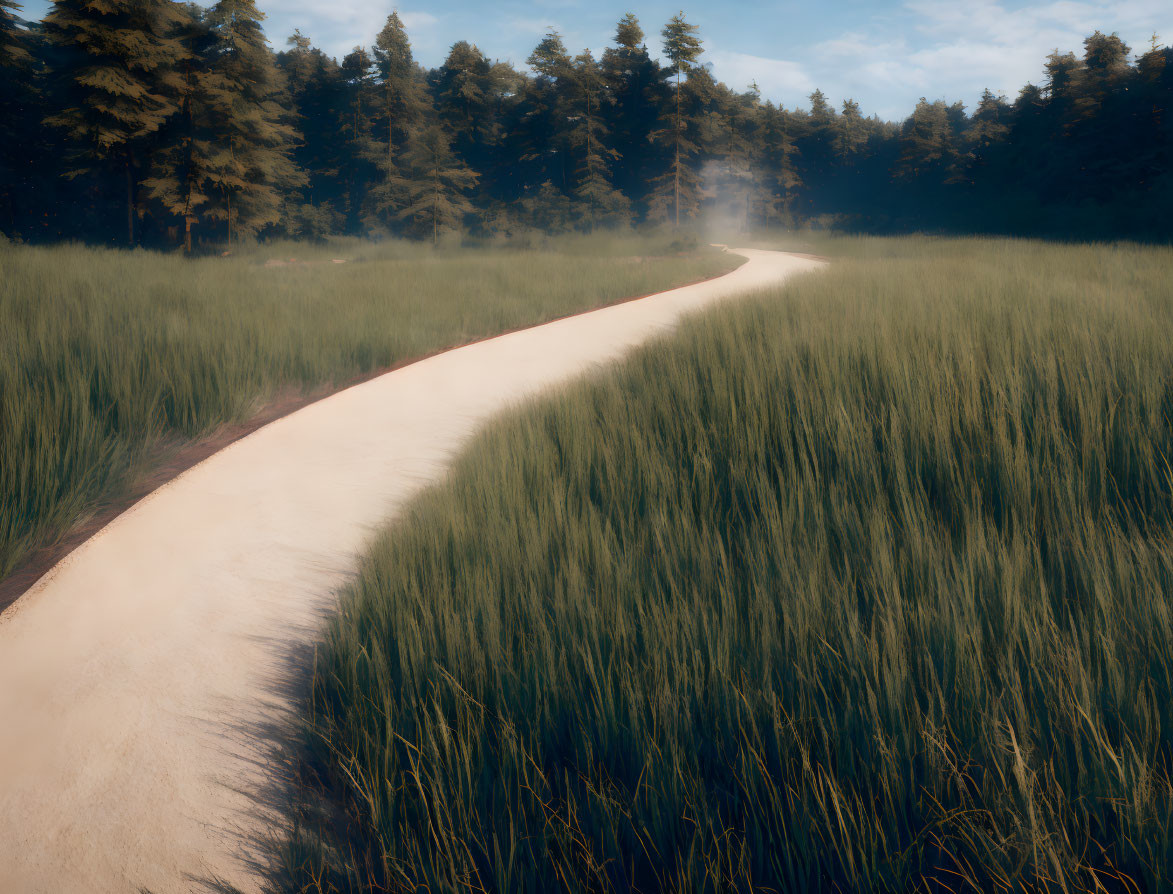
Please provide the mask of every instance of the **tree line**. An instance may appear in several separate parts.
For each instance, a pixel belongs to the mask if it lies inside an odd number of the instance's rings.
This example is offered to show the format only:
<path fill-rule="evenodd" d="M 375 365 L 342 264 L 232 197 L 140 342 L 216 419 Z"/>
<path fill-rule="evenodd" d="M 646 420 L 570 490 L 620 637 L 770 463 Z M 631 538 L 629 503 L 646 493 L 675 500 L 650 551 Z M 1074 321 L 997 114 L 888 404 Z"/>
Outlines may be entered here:
<path fill-rule="evenodd" d="M 1013 101 L 986 91 L 971 115 L 961 103 L 922 100 L 902 124 L 866 116 L 851 98 L 836 108 L 820 90 L 809 95 L 809 109 L 788 109 L 762 98 L 754 84 L 739 92 L 713 79 L 697 28 L 679 13 L 659 31 L 662 61 L 651 54 L 640 22 L 630 13 L 617 22 L 613 47 L 573 54 L 553 30 L 533 49 L 525 72 L 459 40 L 435 70 L 417 64 L 403 22 L 393 11 L 369 47 L 357 47 L 339 63 L 296 30 L 279 53 L 269 47 L 254 0 L 221 0 L 210 7 L 167 0 L 57 0 L 42 22 L 24 22 L 14 0 L 0 0 L 0 232 L 33 242 L 73 238 L 129 244 L 217 246 L 268 234 L 312 239 L 340 233 L 382 233 L 434 240 L 451 231 L 490 236 L 639 224 L 687 225 L 705 217 L 747 230 L 810 224 L 876 232 L 935 230 L 1168 239 L 1173 236 L 1173 51 L 1157 41 L 1137 56 L 1117 35 L 1096 32 L 1084 41 L 1083 56 L 1055 51 L 1047 60 L 1043 85 L 1027 84 Z"/>

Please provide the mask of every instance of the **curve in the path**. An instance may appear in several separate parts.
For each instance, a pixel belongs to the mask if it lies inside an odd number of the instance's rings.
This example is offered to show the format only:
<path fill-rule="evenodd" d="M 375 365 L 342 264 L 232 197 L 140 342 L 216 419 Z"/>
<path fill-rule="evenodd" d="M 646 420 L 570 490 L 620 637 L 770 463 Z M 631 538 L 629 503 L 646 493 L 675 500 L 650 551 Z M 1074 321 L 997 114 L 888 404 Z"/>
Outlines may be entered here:
<path fill-rule="evenodd" d="M 199 464 L 135 505 L 57 565 L 0 618 L 0 891 L 16 893 L 222 890 L 225 883 L 257 891 L 282 801 L 281 771 L 272 758 L 293 716 L 314 644 L 339 588 L 349 580 L 369 535 L 420 489 L 439 478 L 452 454 L 484 420 L 510 404 L 613 358 L 663 330 L 688 311 L 820 266 L 816 261 L 778 253 L 744 250 L 748 262 L 724 277 L 525 330 L 441 354 L 336 394 L 275 422 Z"/>

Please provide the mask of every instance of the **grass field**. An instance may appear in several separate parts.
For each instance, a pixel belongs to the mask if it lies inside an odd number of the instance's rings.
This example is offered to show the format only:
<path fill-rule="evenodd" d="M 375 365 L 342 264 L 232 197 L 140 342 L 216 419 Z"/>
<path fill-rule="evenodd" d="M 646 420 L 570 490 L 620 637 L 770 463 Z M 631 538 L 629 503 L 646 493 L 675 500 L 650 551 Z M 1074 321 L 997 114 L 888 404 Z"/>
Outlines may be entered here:
<path fill-rule="evenodd" d="M 426 494 L 376 542 L 320 652 L 309 716 L 307 776 L 322 798 L 290 839 L 291 887 L 302 890 L 675 891 L 1173 891 L 1173 250 L 1115 246 L 1057 246 L 1004 240 L 844 240 L 835 266 L 777 293 L 707 313 L 618 368 L 495 423 L 461 458 L 450 481 Z"/>
<path fill-rule="evenodd" d="M 39 248 L 0 245 L 0 579 L 34 548 L 57 537 L 104 500 L 114 498 L 173 446 L 199 437 L 224 422 L 245 418 L 278 391 L 344 382 L 356 376 L 472 340 L 727 271 L 739 261 L 710 249 L 682 248 L 665 240 L 585 238 L 553 240 L 538 250 L 429 251 L 404 243 L 341 242 L 326 246 L 283 245 L 254 247 L 241 256 L 187 261 L 175 256 L 69 247 Z M 308 264 L 266 268 L 264 260 L 293 258 Z M 347 265 L 330 264 L 332 257 L 351 258 Z"/>

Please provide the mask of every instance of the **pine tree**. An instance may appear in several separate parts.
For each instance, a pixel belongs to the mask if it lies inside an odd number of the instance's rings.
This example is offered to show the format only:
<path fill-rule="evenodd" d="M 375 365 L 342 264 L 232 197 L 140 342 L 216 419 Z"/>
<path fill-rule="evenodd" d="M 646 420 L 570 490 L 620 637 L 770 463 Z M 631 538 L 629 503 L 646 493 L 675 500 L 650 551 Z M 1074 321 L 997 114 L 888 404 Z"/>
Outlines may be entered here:
<path fill-rule="evenodd" d="M 396 12 L 392 12 L 377 39 L 374 51 L 376 63 L 382 83 L 380 89 L 382 112 L 386 120 L 387 148 L 388 158 L 392 160 L 397 150 L 402 149 L 422 114 L 422 99 L 410 42 L 400 18 Z"/>
<path fill-rule="evenodd" d="M 409 38 L 397 12 L 392 12 L 378 35 L 374 49 L 375 60 L 382 81 L 381 88 L 383 109 L 388 121 L 388 145 L 392 148 L 403 139 L 410 127 L 410 119 L 418 110 L 418 91 L 414 75 L 416 69 Z"/>
<path fill-rule="evenodd" d="M 290 158 L 297 132 L 283 120 L 286 114 L 277 101 L 283 91 L 280 77 L 262 29 L 263 14 L 256 8 L 254 0 L 220 0 L 207 14 L 212 36 L 202 93 L 209 110 L 208 141 L 212 147 L 203 175 L 208 183 L 207 194 L 213 197 L 205 216 L 225 223 L 228 243 L 280 223 L 285 199 L 306 181 Z"/>
<path fill-rule="evenodd" d="M 1084 40 L 1085 54 L 1084 64 L 1087 70 L 1099 77 L 1114 79 L 1126 76 L 1128 69 L 1128 57 L 1131 50 L 1115 32 L 1107 36 L 1098 30 Z"/>
<path fill-rule="evenodd" d="M 1047 117 L 1056 130 L 1069 132 L 1074 123 L 1076 109 L 1078 88 L 1082 72 L 1082 65 L 1072 52 L 1061 54 L 1056 50 L 1048 56 L 1045 67 L 1047 74 L 1047 84 L 1045 89 Z"/>
<path fill-rule="evenodd" d="M 968 139 L 977 147 L 984 151 L 1005 139 L 1009 129 L 1007 122 L 1010 111 L 1009 106 L 1003 98 L 994 94 L 987 88 L 983 92 L 971 121 L 971 125 L 967 134 Z"/>
<path fill-rule="evenodd" d="M 571 119 L 582 113 L 582 108 L 575 101 L 573 63 L 557 31 L 549 31 L 526 60 L 536 74 L 527 86 L 520 138 L 514 140 L 522 161 L 527 163 L 526 186 L 550 180 L 564 195 L 570 196 L 574 186 L 574 127 Z"/>
<path fill-rule="evenodd" d="M 1008 184 L 1023 194 L 1034 191 L 1033 187 L 1037 185 L 1036 176 L 1042 162 L 1040 154 L 1048 140 L 1045 120 L 1046 98 L 1043 89 L 1029 82 L 1021 88 L 1010 110 L 1008 121 L 1009 129 L 1006 142 L 1006 166 Z"/>
<path fill-rule="evenodd" d="M 166 135 L 145 191 L 166 213 L 180 218 L 184 222 L 186 251 L 191 249 L 190 225 L 207 220 L 224 222 L 228 244 L 282 222 L 285 215 L 296 216 L 296 189 L 307 182 L 290 158 L 296 131 L 286 123 L 282 100 L 289 101 L 260 25 L 263 17 L 251 0 L 223 0 L 206 12 L 197 9 L 182 30 L 189 57 L 180 70 L 175 96 L 180 113 Z"/>
<path fill-rule="evenodd" d="M 1084 41 L 1085 55 L 1078 85 L 1077 109 L 1076 113 L 1081 129 L 1098 129 L 1107 136 L 1112 127 L 1104 127 L 1105 104 L 1109 104 L 1122 93 L 1121 87 L 1125 86 L 1134 73 L 1127 61 L 1131 50 L 1115 32 L 1108 36 L 1097 30 Z"/>
<path fill-rule="evenodd" d="M 393 220 L 398 212 L 408 205 L 410 200 L 404 189 L 400 168 L 415 136 L 422 125 L 425 106 L 409 39 L 398 13 L 392 12 L 376 41 L 374 55 L 381 82 L 378 92 L 386 144 L 379 144 L 375 162 L 379 175 L 369 194 L 371 212 L 383 220 Z"/>
<path fill-rule="evenodd" d="M 1159 233 L 1173 230 L 1169 223 L 1169 208 L 1173 206 L 1173 48 L 1162 46 L 1157 35 L 1153 33 L 1149 50 L 1138 59 L 1135 98 L 1137 111 L 1135 128 L 1132 133 L 1132 143 L 1136 148 L 1133 177 L 1138 196 L 1133 201 L 1134 212 L 1131 216 L 1139 232 Z"/>
<path fill-rule="evenodd" d="M 520 203 L 526 219 L 531 226 L 543 233 L 554 234 L 562 233 L 571 229 L 571 207 L 568 197 L 548 180 L 536 188 L 529 190 Z"/>
<path fill-rule="evenodd" d="M 634 54 L 644 45 L 644 33 L 635 15 L 629 12 L 616 24 L 615 43 L 619 49 Z"/>
<path fill-rule="evenodd" d="M 763 227 L 769 229 L 773 224 L 787 220 L 794 192 L 801 184 L 795 164 L 796 149 L 791 133 L 792 127 L 789 114 L 782 108 L 776 108 L 770 101 L 759 108 L 758 114 L 761 120 L 757 129 L 759 136 L 754 163 L 761 172 L 762 193 L 761 210 Z"/>
<path fill-rule="evenodd" d="M 31 64 L 31 58 L 20 30 L 17 26 L 16 13 L 22 10 L 22 6 L 12 0 L 0 0 L 0 68 L 5 70 L 16 69 Z"/>
<path fill-rule="evenodd" d="M 968 129 L 965 134 L 965 140 L 973 160 L 971 178 L 978 175 L 977 170 L 988 166 L 999 151 L 1003 148 L 1009 132 L 1010 108 L 1003 98 L 992 93 L 989 89 L 984 89 Z"/>
<path fill-rule="evenodd" d="M 549 30 L 527 59 L 527 63 L 537 72 L 538 77 L 544 79 L 545 83 L 553 89 L 558 89 L 559 85 L 563 85 L 570 76 L 572 61 L 559 32 L 555 30 Z"/>
<path fill-rule="evenodd" d="M 1135 137 L 1139 145 L 1149 148 L 1146 154 L 1156 166 L 1150 172 L 1158 174 L 1163 170 L 1169 179 L 1173 180 L 1173 133 L 1173 48 L 1161 46 L 1159 36 L 1155 32 L 1151 37 L 1149 50 L 1137 60 L 1137 86 L 1139 117 L 1142 122 Z M 1165 160 L 1164 165 L 1157 160 Z"/>
<path fill-rule="evenodd" d="M 1142 81 L 1149 84 L 1158 84 L 1165 71 L 1168 53 L 1167 48 L 1163 49 L 1158 34 L 1154 32 L 1151 36 L 1149 49 L 1137 62 L 1137 69 Z"/>
<path fill-rule="evenodd" d="M 604 112 L 613 147 L 622 147 L 623 163 L 613 170 L 613 183 L 621 192 L 632 198 L 643 196 L 658 150 L 650 136 L 657 128 L 659 111 L 667 102 L 664 80 L 657 62 L 651 59 L 644 43 L 644 34 L 635 16 L 629 12 L 617 23 L 615 37 L 616 47 L 605 49 L 601 59 L 601 69 L 611 100 Z"/>
<path fill-rule="evenodd" d="M 580 205 L 580 215 L 592 231 L 598 223 L 620 223 L 629 220 L 629 200 L 611 184 L 610 165 L 620 158 L 620 153 L 606 144 L 608 134 L 602 115 L 603 98 L 605 94 L 605 83 L 600 67 L 588 49 L 574 59 L 573 76 L 580 100 L 574 137 L 581 155 L 575 195 Z"/>
<path fill-rule="evenodd" d="M 296 31 L 287 41 L 290 49 L 278 55 L 277 64 L 284 75 L 285 89 L 282 103 L 300 136 L 293 153 L 295 165 L 307 175 L 307 181 L 297 204 L 284 226 L 293 234 L 305 233 L 318 237 L 345 229 L 345 218 L 338 209 L 346 205 L 347 185 L 345 175 L 347 144 L 338 138 L 346 111 L 346 87 L 341 69 L 336 60 L 311 45 L 309 38 Z"/>
<path fill-rule="evenodd" d="M 140 166 L 149 136 L 156 132 L 176 109 L 167 94 L 178 87 L 174 66 L 181 60 L 185 51 L 173 32 L 182 21 L 181 8 L 171 0 L 56 0 L 44 21 L 45 32 L 65 60 L 64 69 L 58 72 L 63 107 L 45 120 L 47 124 L 64 129 L 75 148 L 66 176 L 74 177 L 94 171 L 96 167 L 121 168 L 125 179 L 127 242 L 135 244 L 135 204 Z"/>
<path fill-rule="evenodd" d="M 192 250 L 192 225 L 197 222 L 200 210 L 208 201 L 206 175 L 211 149 L 207 138 L 210 111 L 205 93 L 206 57 L 213 42 L 205 11 L 191 4 L 183 8 L 184 20 L 175 31 L 184 51 L 176 69 L 176 77 L 168 96 L 177 111 L 159 131 L 150 170 L 142 185 L 146 198 L 163 212 L 163 220 L 178 218 L 183 222 L 185 253 Z"/>
<path fill-rule="evenodd" d="M 702 41 L 696 36 L 697 26 L 687 22 L 681 11 L 663 29 L 664 53 L 671 63 L 675 79 L 669 126 L 654 134 L 658 141 L 671 146 L 671 159 L 669 172 L 661 181 L 661 190 L 649 209 L 655 217 L 662 217 L 669 199 L 665 186 L 671 184 L 671 203 L 675 226 L 679 228 L 682 198 L 686 214 L 694 217 L 699 208 L 699 178 L 689 164 L 690 157 L 697 151 L 697 144 L 689 138 L 684 79 L 687 73 L 691 82 L 695 73 L 694 65 L 702 51 Z"/>
<path fill-rule="evenodd" d="M 1133 64 L 1119 35 L 1095 31 L 1084 42 L 1082 55 L 1056 50 L 1047 59 L 1044 86 L 1027 85 L 1012 106 L 986 90 L 970 119 L 960 103 L 922 101 L 901 125 L 866 117 L 851 99 L 838 112 L 820 90 L 811 94 L 809 110 L 790 111 L 712 81 L 694 28 L 679 14 L 663 29 L 668 68 L 649 57 L 638 20 L 629 12 L 615 26 L 615 42 L 598 61 L 587 51 L 572 59 L 558 33 L 546 34 L 531 58 L 533 75 L 490 61 L 469 42 L 454 43 L 442 67 L 428 73 L 415 64 L 401 18 L 392 12 L 372 48 L 335 62 L 295 31 L 288 50 L 274 57 L 265 42 L 253 0 L 222 0 L 211 11 L 172 0 L 57 0 L 44 28 L 24 28 L 13 0 L 0 0 L 0 228 L 30 238 L 85 233 L 107 232 L 101 206 L 127 210 L 127 235 L 156 224 L 224 221 L 235 239 L 270 228 L 314 239 L 335 231 L 363 224 L 432 236 L 474 221 L 480 233 L 523 233 L 527 221 L 553 231 L 626 219 L 634 207 L 649 221 L 678 222 L 709 205 L 723 206 L 740 222 L 770 227 L 804 218 L 871 228 L 945 226 L 1102 237 L 1124 234 L 1168 238 L 1173 187 L 1173 51 L 1154 40 Z"/>
<path fill-rule="evenodd" d="M 396 185 L 404 197 L 404 206 L 395 215 L 416 235 L 430 234 L 433 244 L 437 243 L 441 232 L 460 229 L 473 207 L 466 194 L 477 182 L 478 176 L 453 153 L 451 138 L 440 124 L 431 124 L 424 129 L 413 142 L 404 160 L 403 173 L 396 178 Z"/>
<path fill-rule="evenodd" d="M 384 156 L 375 138 L 371 114 L 376 102 L 375 62 L 365 47 L 357 46 L 342 60 L 341 71 L 347 98 L 344 131 L 345 150 L 342 154 L 342 176 L 346 189 L 345 208 L 349 231 L 357 231 L 368 186 L 378 180 L 378 165 Z"/>
<path fill-rule="evenodd" d="M 842 105 L 842 111 L 835 123 L 835 134 L 832 144 L 832 150 L 837 162 L 841 165 L 851 165 L 858 154 L 862 151 L 867 139 L 866 126 L 858 103 L 851 99 L 845 99 Z"/>
<path fill-rule="evenodd" d="M 363 46 L 355 46 L 352 51 L 344 57 L 341 67 L 344 79 L 348 86 L 349 102 L 348 118 L 349 140 L 357 143 L 366 132 L 368 113 L 374 86 L 374 61 Z"/>
<path fill-rule="evenodd" d="M 445 61 L 434 77 L 435 98 L 438 115 L 452 136 L 454 149 L 465 164 L 477 169 L 486 169 L 491 163 L 492 150 L 497 138 L 493 105 L 494 101 L 493 68 L 482 52 L 474 45 L 466 41 L 458 41 L 451 48 Z"/>
<path fill-rule="evenodd" d="M 17 25 L 16 14 L 22 7 L 10 0 L 0 0 L 0 231 L 16 232 L 17 185 L 25 179 L 31 159 L 27 152 L 29 121 L 28 110 L 33 107 L 32 80 L 32 57 L 28 49 L 24 35 Z"/>
<path fill-rule="evenodd" d="M 962 169 L 962 154 L 955 127 L 961 123 L 955 121 L 959 106 L 950 108 L 941 100 L 930 103 L 922 96 L 913 114 L 905 123 L 900 143 L 901 149 L 895 172 L 897 178 L 911 181 L 922 177 L 927 188 L 957 181 Z"/>
<path fill-rule="evenodd" d="M 798 117 L 799 127 L 796 142 L 797 153 L 802 160 L 803 178 L 807 200 L 806 213 L 813 214 L 817 211 L 814 201 L 824 201 L 831 194 L 835 163 L 835 145 L 838 128 L 836 112 L 821 90 L 817 89 L 808 96 L 810 111 Z"/>

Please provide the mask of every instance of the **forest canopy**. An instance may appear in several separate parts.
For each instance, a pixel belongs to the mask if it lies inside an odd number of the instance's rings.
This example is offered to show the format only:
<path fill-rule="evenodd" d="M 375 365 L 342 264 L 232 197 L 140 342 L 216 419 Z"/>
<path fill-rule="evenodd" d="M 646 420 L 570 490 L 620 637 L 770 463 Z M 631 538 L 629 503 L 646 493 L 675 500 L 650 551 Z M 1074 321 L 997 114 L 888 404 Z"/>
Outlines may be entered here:
<path fill-rule="evenodd" d="M 991 232 L 1067 237 L 1173 239 L 1173 51 L 1157 39 L 1136 53 L 1115 34 L 1092 33 L 1079 53 L 1054 51 L 1046 61 L 1044 83 L 1025 85 L 1013 100 L 987 90 L 972 111 L 959 102 L 922 99 L 903 123 L 868 117 L 850 97 L 837 104 L 818 90 L 806 98 L 809 107 L 789 109 L 762 98 L 756 86 L 717 83 L 704 59 L 704 38 L 682 12 L 652 34 L 630 13 L 617 22 L 612 47 L 576 52 L 553 30 L 533 49 L 525 70 L 486 57 L 473 42 L 457 41 L 437 69 L 416 62 L 404 24 L 394 11 L 371 41 L 337 61 L 297 30 L 274 52 L 254 0 L 221 0 L 211 7 L 161 0 L 57 0 L 42 22 L 25 22 L 13 0 L 0 0 L 0 233 L 24 241 L 80 240 L 194 248 L 270 236 L 319 239 L 334 234 L 391 235 L 435 241 L 451 231 L 483 237 L 643 224 L 681 226 L 712 221 L 741 230 L 812 225 L 871 232 L 934 231 Z"/>

